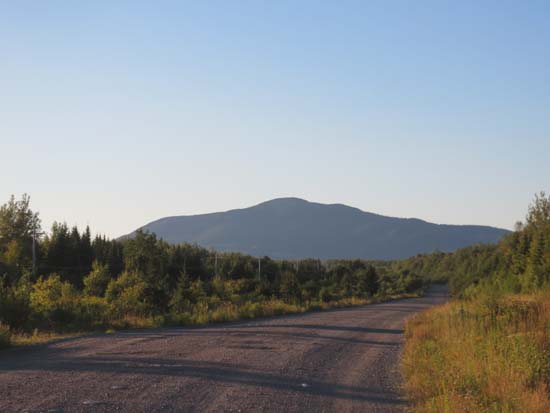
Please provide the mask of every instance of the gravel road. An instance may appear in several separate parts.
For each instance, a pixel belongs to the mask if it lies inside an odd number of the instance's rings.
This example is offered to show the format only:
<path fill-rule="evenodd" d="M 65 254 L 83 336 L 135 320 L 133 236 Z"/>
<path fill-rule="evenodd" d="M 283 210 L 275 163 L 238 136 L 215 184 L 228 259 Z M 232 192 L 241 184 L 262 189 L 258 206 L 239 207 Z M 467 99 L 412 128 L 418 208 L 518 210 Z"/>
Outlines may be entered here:
<path fill-rule="evenodd" d="M 446 300 L 445 289 L 433 287 L 425 297 L 399 300 L 374 305 L 235 323 L 202 328 L 176 328 L 141 331 L 130 331 L 72 339 L 26 348 L 9 349 L 0 352 L 0 412 L 24 411 L 35 412 L 268 412 L 398 412 L 404 410 L 405 402 L 399 394 L 399 376 L 397 364 L 405 319 L 410 315 Z"/>

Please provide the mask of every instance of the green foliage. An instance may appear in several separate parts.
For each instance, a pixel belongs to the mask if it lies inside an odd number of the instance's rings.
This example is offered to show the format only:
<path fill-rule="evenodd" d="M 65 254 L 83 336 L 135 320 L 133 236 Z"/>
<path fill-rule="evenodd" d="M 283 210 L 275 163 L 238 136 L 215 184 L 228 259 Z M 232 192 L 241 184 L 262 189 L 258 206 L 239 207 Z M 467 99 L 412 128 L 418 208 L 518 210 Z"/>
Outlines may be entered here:
<path fill-rule="evenodd" d="M 379 282 L 378 275 L 374 267 L 370 266 L 368 268 L 358 271 L 355 276 L 357 281 L 355 282 L 355 286 L 354 290 L 355 296 L 361 297 L 365 297 L 375 295 L 379 288 Z"/>
<path fill-rule="evenodd" d="M 37 213 L 35 213 L 29 208 L 30 202 L 30 197 L 24 193 L 20 201 L 16 201 L 13 194 L 8 202 L 0 207 L 0 247 L 13 240 L 26 240 L 31 239 L 34 230 L 40 231 L 40 221 Z"/>
<path fill-rule="evenodd" d="M 448 280 L 453 293 L 458 296 L 473 296 L 485 290 L 490 290 L 502 293 L 532 292 L 542 289 L 550 289 L 550 197 L 542 193 L 537 195 L 529 210 L 525 225 L 520 223 L 516 224 L 516 231 L 507 236 L 497 245 L 482 245 L 465 248 L 452 253 L 437 253 L 416 256 L 393 264 L 397 268 L 408 269 L 433 281 Z"/>
<path fill-rule="evenodd" d="M 84 289 L 84 294 L 91 296 L 96 296 L 100 297 L 104 296 L 106 290 L 109 282 L 111 278 L 107 265 L 102 264 L 95 260 L 92 265 L 92 271 L 83 279 Z"/>
<path fill-rule="evenodd" d="M 3 267 L 11 273 L 30 267 L 32 260 L 32 243 L 33 233 L 40 232 L 40 220 L 38 214 L 33 212 L 29 207 L 30 201 L 30 197 L 24 194 L 18 202 L 13 195 L 8 202 L 0 207 L 0 261 L 3 263 Z"/>
<path fill-rule="evenodd" d="M 113 313 L 117 316 L 130 315 L 141 316 L 150 314 L 153 308 L 147 300 L 147 295 L 148 286 L 141 276 L 134 272 L 125 271 L 116 279 L 110 281 L 107 288 L 105 297 L 112 308 Z"/>
<path fill-rule="evenodd" d="M 89 227 L 81 234 L 77 227 L 69 228 L 67 224 L 54 222 L 52 226 L 50 234 L 46 236 L 40 244 L 39 273 L 49 273 L 56 272 L 62 279 L 70 282 L 80 289 L 83 285 L 83 277 L 91 271 L 93 262 L 97 254 L 94 248 Z"/>
<path fill-rule="evenodd" d="M 155 326 L 164 323 L 202 323 L 296 312 L 342 305 L 363 304 L 373 297 L 406 293 L 422 286 L 410 273 L 406 276 L 386 263 L 373 264 L 360 260 L 339 260 L 324 262 L 314 259 L 291 261 L 249 256 L 244 254 L 213 252 L 195 245 L 170 245 L 151 234 L 138 231 L 133 237 L 121 241 L 99 236 L 92 238 L 90 228 L 81 231 L 64 223 L 54 223 L 49 233 L 37 239 L 36 246 L 39 278 L 35 279 L 28 266 L 32 250 L 32 230 L 39 225 L 38 215 L 29 210 L 29 198 L 24 196 L 22 201 L 12 200 L 0 209 L 0 278 L 0 322 L 19 333 L 28 334 L 37 328 L 60 333 L 113 326 Z"/>
<path fill-rule="evenodd" d="M 409 321 L 406 330 L 407 342 L 402 360 L 407 390 L 418 412 L 452 411 L 457 412 L 550 412 L 549 390 L 550 380 L 550 198 L 542 193 L 536 196 L 527 214 L 526 224 L 517 223 L 515 232 L 504 238 L 498 245 L 469 247 L 450 254 L 435 254 L 419 256 L 394 264 L 404 268 L 410 268 L 427 277 L 449 279 L 454 294 L 464 298 L 421 314 Z"/>
<path fill-rule="evenodd" d="M 282 275 L 281 277 L 279 293 L 285 302 L 290 303 L 297 301 L 301 298 L 301 293 L 297 275 L 295 273 L 286 271 Z"/>
<path fill-rule="evenodd" d="M 319 292 L 319 301 L 324 302 L 322 303 L 327 303 L 333 300 L 334 295 L 329 287 L 322 287 Z"/>
<path fill-rule="evenodd" d="M 192 310 L 192 306 L 196 301 L 197 296 L 193 294 L 191 288 L 191 284 L 190 277 L 186 273 L 182 273 L 178 281 L 170 302 L 169 307 L 171 314 L 185 313 Z"/>
<path fill-rule="evenodd" d="M 39 317 L 39 321 L 46 323 L 47 326 L 54 328 L 77 321 L 75 316 L 78 299 L 77 292 L 73 286 L 67 281 L 62 281 L 58 274 L 53 274 L 46 278 L 40 277 L 33 286 L 30 295 L 30 307 L 34 314 Z"/>
<path fill-rule="evenodd" d="M 9 347 L 11 344 L 11 334 L 9 326 L 0 323 L 0 349 Z"/>
<path fill-rule="evenodd" d="M 5 323 L 12 326 L 22 326 L 27 324 L 31 315 L 30 300 L 30 294 L 32 290 L 32 284 L 30 280 L 30 276 L 27 274 L 19 279 L 15 284 L 10 285 L 7 278 L 5 277 L 0 278 L 0 323 Z"/>

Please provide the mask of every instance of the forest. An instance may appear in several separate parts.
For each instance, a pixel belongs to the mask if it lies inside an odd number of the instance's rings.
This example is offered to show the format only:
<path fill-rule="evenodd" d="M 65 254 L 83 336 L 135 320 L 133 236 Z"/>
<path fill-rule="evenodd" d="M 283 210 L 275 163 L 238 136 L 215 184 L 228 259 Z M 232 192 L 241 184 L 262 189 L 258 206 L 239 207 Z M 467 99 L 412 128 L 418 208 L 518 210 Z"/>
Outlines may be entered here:
<path fill-rule="evenodd" d="M 343 260 L 323 261 L 312 259 L 289 261 L 277 261 L 269 258 L 214 251 L 190 244 L 171 245 L 148 233 L 138 231 L 134 237 L 118 240 L 99 235 L 92 236 L 89 227 L 82 230 L 56 222 L 46 234 L 42 230 L 39 214 L 30 209 L 30 196 L 24 195 L 20 200 L 12 196 L 0 209 L 0 335 L 5 346 L 9 344 L 10 338 L 43 332 L 67 332 L 150 326 L 199 324 L 365 303 L 390 297 L 416 293 L 423 288 L 423 280 L 407 268 L 396 270 L 386 263 L 371 263 L 359 260 Z"/>
<path fill-rule="evenodd" d="M 453 295 L 460 297 L 474 296 L 482 292 L 491 292 L 495 294 L 510 293 L 527 293 L 550 289 L 550 197 L 543 192 L 536 195 L 528 210 L 525 222 L 516 222 L 514 232 L 504 237 L 497 245 L 477 245 L 461 249 L 451 253 L 436 253 L 420 255 L 394 263 L 394 268 L 406 269 L 434 282 L 449 282 Z"/>
<path fill-rule="evenodd" d="M 529 209 L 524 223 L 518 222 L 513 232 L 496 245 L 473 246 L 449 254 L 437 253 L 414 257 L 395 264 L 399 268 L 406 268 L 434 281 L 448 280 L 456 300 L 413 317 L 405 326 L 406 343 L 402 359 L 402 367 L 407 393 L 417 412 L 510 412 L 541 413 L 550 411 L 550 197 L 541 193 L 536 195 Z"/>
<path fill-rule="evenodd" d="M 0 347 L 39 341 L 64 334 L 138 327 L 203 324 L 371 303 L 390 298 L 416 295 L 431 283 L 448 283 L 454 299 L 449 303 L 412 317 L 405 326 L 406 341 L 401 362 L 407 395 L 417 412 L 497 412 L 546 412 L 550 410 L 550 197 L 540 192 L 529 207 L 525 221 L 516 223 L 515 230 L 495 245 L 475 245 L 451 253 L 435 252 L 397 261 L 335 260 L 308 259 L 289 261 L 212 250 L 189 244 L 171 245 L 149 233 L 139 231 L 132 237 L 117 240 L 55 222 L 47 232 L 42 230 L 39 214 L 30 208 L 30 199 L 26 194 L 19 199 L 12 196 L 0 209 Z"/>

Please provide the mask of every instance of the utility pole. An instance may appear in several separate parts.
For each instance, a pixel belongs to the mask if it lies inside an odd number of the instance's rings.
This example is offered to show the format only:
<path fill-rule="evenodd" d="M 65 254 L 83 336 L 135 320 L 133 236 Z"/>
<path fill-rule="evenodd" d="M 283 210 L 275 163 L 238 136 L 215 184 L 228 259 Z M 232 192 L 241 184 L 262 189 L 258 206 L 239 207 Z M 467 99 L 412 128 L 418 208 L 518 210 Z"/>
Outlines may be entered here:
<path fill-rule="evenodd" d="M 261 259 L 262 258 L 258 257 L 258 277 L 260 281 L 261 279 Z"/>
<path fill-rule="evenodd" d="M 36 276 L 36 222 L 33 227 L 32 240 L 32 269 L 33 277 L 35 280 Z"/>

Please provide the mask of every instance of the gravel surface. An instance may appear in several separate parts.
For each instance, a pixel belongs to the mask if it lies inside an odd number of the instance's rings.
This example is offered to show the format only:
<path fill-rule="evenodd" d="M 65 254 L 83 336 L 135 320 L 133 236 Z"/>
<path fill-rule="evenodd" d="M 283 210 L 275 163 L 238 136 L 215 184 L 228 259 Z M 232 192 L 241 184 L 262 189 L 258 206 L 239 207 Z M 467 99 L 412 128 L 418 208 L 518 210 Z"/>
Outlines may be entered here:
<path fill-rule="evenodd" d="M 405 410 L 405 402 L 399 392 L 399 376 L 397 365 L 405 319 L 414 313 L 447 300 L 444 288 L 433 288 L 425 297 L 399 300 L 374 305 L 243 322 L 200 328 L 177 328 L 122 332 L 114 334 L 63 340 L 48 344 L 0 351 L 0 412 L 24 411 L 33 412 L 330 412 L 397 412 Z"/>

